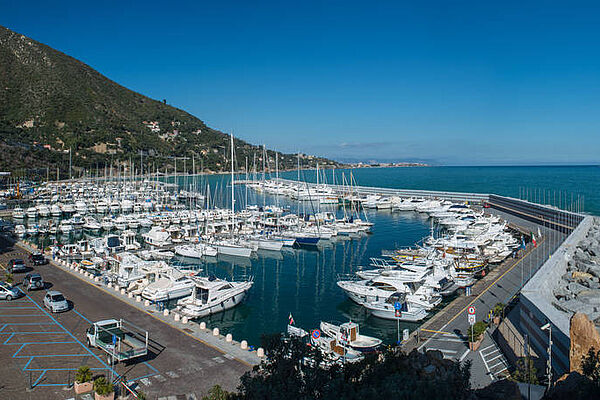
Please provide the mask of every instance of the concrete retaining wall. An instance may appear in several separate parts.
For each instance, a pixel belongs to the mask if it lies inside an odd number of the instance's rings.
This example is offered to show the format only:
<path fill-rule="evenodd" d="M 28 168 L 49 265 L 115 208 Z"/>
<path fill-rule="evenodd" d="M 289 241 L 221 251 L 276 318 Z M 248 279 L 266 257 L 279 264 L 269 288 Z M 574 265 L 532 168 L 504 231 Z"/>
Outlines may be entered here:
<path fill-rule="evenodd" d="M 581 222 L 553 254 L 523 288 L 521 292 L 521 310 L 520 321 L 522 331 L 528 334 L 532 346 L 541 357 L 547 360 L 548 332 L 540 329 L 542 325 L 549 322 L 552 326 L 553 344 L 553 367 L 559 375 L 569 371 L 569 351 L 570 343 L 569 334 L 571 314 L 559 310 L 552 304 L 555 300 L 553 292 L 562 276 L 567 272 L 567 261 L 581 239 L 585 237 L 592 224 L 593 217 L 580 217 Z"/>

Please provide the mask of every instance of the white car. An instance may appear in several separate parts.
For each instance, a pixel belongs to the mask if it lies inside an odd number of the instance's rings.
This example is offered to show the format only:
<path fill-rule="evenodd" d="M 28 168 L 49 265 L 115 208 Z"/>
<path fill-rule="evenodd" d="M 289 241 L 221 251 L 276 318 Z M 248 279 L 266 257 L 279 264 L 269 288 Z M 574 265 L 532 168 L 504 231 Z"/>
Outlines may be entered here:
<path fill-rule="evenodd" d="M 16 298 L 20 297 L 24 294 L 23 293 L 19 288 L 15 287 L 8 283 L 4 282 L 0 282 L 0 299 L 3 299 L 9 301 Z"/>
<path fill-rule="evenodd" d="M 52 312 L 55 313 L 65 311 L 69 309 L 68 303 L 64 296 L 58 291 L 48 291 L 44 299 L 44 306 Z"/>

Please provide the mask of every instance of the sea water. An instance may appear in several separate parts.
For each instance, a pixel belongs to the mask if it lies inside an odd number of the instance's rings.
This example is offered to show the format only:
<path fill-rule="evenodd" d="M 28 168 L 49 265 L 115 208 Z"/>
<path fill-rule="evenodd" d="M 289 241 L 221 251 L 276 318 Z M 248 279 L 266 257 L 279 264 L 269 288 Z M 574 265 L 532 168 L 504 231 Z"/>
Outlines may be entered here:
<path fill-rule="evenodd" d="M 369 316 L 363 308 L 349 300 L 336 283 L 340 276 L 352 274 L 360 267 L 368 267 L 371 257 L 380 257 L 382 251 L 414 244 L 430 233 L 430 222 L 425 215 L 412 212 L 399 212 L 368 210 L 365 215 L 374 223 L 373 234 L 335 240 L 323 247 L 312 249 L 285 249 L 280 253 L 261 252 L 253 259 L 231 258 L 192 263 L 206 273 L 229 279 L 254 278 L 254 284 L 245 302 L 234 309 L 202 319 L 210 328 L 219 327 L 223 333 L 231 333 L 236 340 L 247 340 L 254 345 L 260 345 L 261 334 L 285 331 L 290 313 L 297 325 L 307 330 L 318 328 L 320 321 L 343 322 L 352 319 L 360 324 L 362 333 L 377 336 L 389 343 L 396 342 L 399 331 L 396 322 Z M 492 193 L 516 197 L 526 197 L 533 201 L 567 207 L 584 206 L 587 213 L 600 214 L 600 167 L 442 167 L 368 168 L 320 172 L 319 182 L 348 183 L 351 175 L 357 185 L 380 187 L 486 193 Z M 194 187 L 211 186 L 211 202 L 224 206 L 230 206 L 230 181 L 227 175 L 178 178 L 179 186 Z M 236 210 L 248 204 L 278 204 L 306 212 L 314 212 L 318 207 L 271 196 L 262 196 L 240 184 L 235 190 Z M 300 175 L 302 180 L 316 182 L 316 171 L 304 170 Z M 281 178 L 297 179 L 297 172 L 291 171 L 278 174 Z M 401 323 L 400 329 L 414 330 L 419 324 Z M 184 258 L 178 262 L 189 264 Z"/>

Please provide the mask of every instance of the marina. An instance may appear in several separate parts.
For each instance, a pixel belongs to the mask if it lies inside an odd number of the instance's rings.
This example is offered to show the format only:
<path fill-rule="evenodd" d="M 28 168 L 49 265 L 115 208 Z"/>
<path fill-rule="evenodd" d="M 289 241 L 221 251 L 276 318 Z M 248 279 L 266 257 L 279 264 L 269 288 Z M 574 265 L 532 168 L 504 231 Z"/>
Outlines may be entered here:
<path fill-rule="evenodd" d="M 177 177 L 176 182 L 187 181 L 187 185 L 164 184 L 161 180 L 77 181 L 46 184 L 33 193 L 34 202 L 12 209 L 16 235 L 37 248 L 42 247 L 59 268 L 76 271 L 139 310 L 158 314 L 165 323 L 198 333 L 199 339 L 228 354 L 233 342 L 254 350 L 250 359 L 242 352 L 238 357 L 253 365 L 261 359 L 255 355 L 263 334 L 282 332 L 307 339 L 328 355 L 330 362 L 356 362 L 364 359 L 359 344 L 351 347 L 348 333 L 341 334 L 337 327 L 353 323 L 369 343 L 400 344 L 408 351 L 434 349 L 455 360 L 470 359 L 476 367 L 481 362 L 476 353 L 463 350 L 468 323 L 460 317 L 470 305 L 476 305 L 481 320 L 495 303 L 508 304 L 539 267 L 545 254 L 551 254 L 581 219 L 579 214 L 496 195 L 390 189 L 278 179 L 237 180 L 233 189 L 220 176 L 199 190 L 182 191 L 207 181 L 206 177 Z M 484 386 L 490 377 L 474 372 L 473 386 Z M 43 218 L 44 208 L 60 210 L 60 216 Z M 501 379 L 508 370 L 497 368 L 490 378 Z M 41 233 L 30 228 L 31 224 L 50 227 Z M 241 200 L 238 209 L 224 193 Z M 312 336 L 316 329 L 323 333 L 317 340 Z M 104 194 L 82 196 L 78 193 Z"/>
<path fill-rule="evenodd" d="M 600 394 L 600 172 L 597 97 L 599 5 L 458 3 L 262 2 L 149 2 L 116 3 L 7 3 L 0 14 L 0 349 L 0 400 L 379 400 L 590 400 Z"/>

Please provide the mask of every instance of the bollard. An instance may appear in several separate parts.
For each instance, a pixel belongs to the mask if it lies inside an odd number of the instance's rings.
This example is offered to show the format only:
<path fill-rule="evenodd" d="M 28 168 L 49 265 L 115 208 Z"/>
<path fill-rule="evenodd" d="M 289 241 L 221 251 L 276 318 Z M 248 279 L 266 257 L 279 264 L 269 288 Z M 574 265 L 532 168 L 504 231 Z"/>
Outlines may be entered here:
<path fill-rule="evenodd" d="M 264 349 L 262 348 L 258 348 L 256 353 L 259 358 L 265 357 L 264 356 Z"/>
<path fill-rule="evenodd" d="M 242 350 L 246 350 L 248 348 L 248 344 L 246 340 L 242 340 L 240 344 L 240 346 Z"/>
<path fill-rule="evenodd" d="M 144 303 L 145 306 L 150 306 L 150 301 L 149 300 L 145 300 Z"/>
<path fill-rule="evenodd" d="M 121 288 L 120 293 L 124 295 L 126 292 L 125 288 Z"/>
<path fill-rule="evenodd" d="M 180 315 L 177 313 L 174 314 L 174 319 L 176 322 L 180 321 Z"/>
<path fill-rule="evenodd" d="M 206 328 L 206 324 L 205 322 L 201 322 L 200 324 L 200 328 L 201 330 L 205 330 Z"/>
<path fill-rule="evenodd" d="M 214 328 L 213 331 L 213 336 L 219 336 L 219 328 Z"/>
<path fill-rule="evenodd" d="M 138 302 L 141 302 L 141 297 L 140 295 L 136 295 L 135 299 L 137 303 Z"/>
<path fill-rule="evenodd" d="M 134 294 L 130 292 L 127 294 L 129 299 L 132 299 L 134 295 L 132 295 Z"/>
<path fill-rule="evenodd" d="M 225 340 L 227 341 L 225 342 L 230 342 L 228 343 L 232 342 L 233 338 L 232 339 L 232 334 L 228 333 L 226 336 Z"/>
<path fill-rule="evenodd" d="M 109 282 L 107 285 L 108 288 L 112 288 L 112 283 Z"/>
<path fill-rule="evenodd" d="M 166 308 L 163 312 L 164 317 L 165 316 L 168 316 L 169 314 L 169 310 L 167 309 Z"/>
<path fill-rule="evenodd" d="M 188 322 L 188 318 L 187 316 L 183 316 L 183 319 L 182 317 L 181 321 L 183 324 L 187 324 Z"/>

